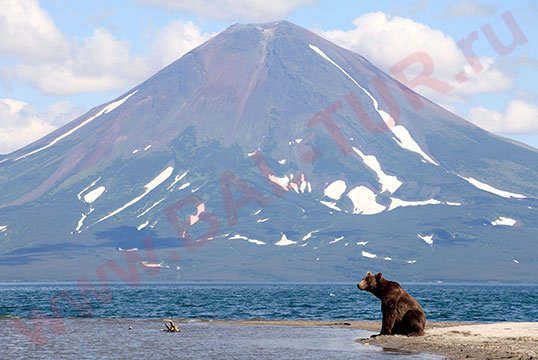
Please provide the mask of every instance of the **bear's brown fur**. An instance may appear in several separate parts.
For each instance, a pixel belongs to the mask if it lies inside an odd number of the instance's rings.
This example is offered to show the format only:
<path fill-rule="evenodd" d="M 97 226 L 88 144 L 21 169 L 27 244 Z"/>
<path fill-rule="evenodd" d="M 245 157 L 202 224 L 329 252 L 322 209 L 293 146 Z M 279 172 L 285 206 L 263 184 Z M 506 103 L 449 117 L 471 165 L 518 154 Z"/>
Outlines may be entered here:
<path fill-rule="evenodd" d="M 357 285 L 358 289 L 370 292 L 381 300 L 382 320 L 382 327 L 379 335 L 396 335 L 419 336 L 424 335 L 426 316 L 420 304 L 397 283 L 383 278 L 381 272 L 374 275 L 368 271 L 366 275 Z"/>

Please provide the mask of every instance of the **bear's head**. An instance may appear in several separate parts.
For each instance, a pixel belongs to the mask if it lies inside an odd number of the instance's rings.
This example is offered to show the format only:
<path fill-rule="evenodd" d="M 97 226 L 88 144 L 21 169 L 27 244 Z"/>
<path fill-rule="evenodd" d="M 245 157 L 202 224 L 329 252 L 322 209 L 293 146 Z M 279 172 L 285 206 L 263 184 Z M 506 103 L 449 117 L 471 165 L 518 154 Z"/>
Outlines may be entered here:
<path fill-rule="evenodd" d="M 357 285 L 357 287 L 361 290 L 367 291 L 374 292 L 380 287 L 383 280 L 382 273 L 378 273 L 375 275 L 370 272 L 367 272 L 367 273 L 363 279 Z"/>

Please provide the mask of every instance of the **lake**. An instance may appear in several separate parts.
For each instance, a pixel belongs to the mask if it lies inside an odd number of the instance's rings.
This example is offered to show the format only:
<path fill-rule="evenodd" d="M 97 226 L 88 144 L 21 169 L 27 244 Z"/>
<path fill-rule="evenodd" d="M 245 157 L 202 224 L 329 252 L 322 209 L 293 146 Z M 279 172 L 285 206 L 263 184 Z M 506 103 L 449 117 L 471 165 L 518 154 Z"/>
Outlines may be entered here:
<path fill-rule="evenodd" d="M 375 359 L 425 359 L 436 358 L 429 354 L 404 354 L 361 345 L 354 340 L 370 336 L 372 332 L 353 329 L 321 327 L 243 326 L 207 323 L 208 320 L 282 319 L 321 320 L 379 320 L 381 316 L 379 300 L 370 294 L 358 291 L 355 284 L 303 284 L 171 283 L 113 284 L 108 285 L 65 283 L 1 283 L 0 288 L 0 337 L 4 346 L 3 355 L 8 357 L 73 358 L 146 358 L 150 357 L 266 359 L 279 358 L 297 358 L 314 359 L 337 358 L 342 359 L 364 357 Z M 423 305 L 429 321 L 538 321 L 538 285 L 472 284 L 401 284 Z M 163 326 L 161 318 L 182 319 L 182 333 L 170 334 L 159 331 Z"/>

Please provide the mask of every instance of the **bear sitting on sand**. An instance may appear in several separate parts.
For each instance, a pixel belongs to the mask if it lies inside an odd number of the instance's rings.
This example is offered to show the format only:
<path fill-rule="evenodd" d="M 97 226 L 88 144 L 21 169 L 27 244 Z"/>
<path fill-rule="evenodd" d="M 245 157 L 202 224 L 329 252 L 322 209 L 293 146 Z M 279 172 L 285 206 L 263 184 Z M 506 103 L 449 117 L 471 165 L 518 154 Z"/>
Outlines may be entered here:
<path fill-rule="evenodd" d="M 397 283 L 383 278 L 381 272 L 374 275 L 368 271 L 366 275 L 357 286 L 361 290 L 368 291 L 381 300 L 382 306 L 382 327 L 379 335 L 396 335 L 419 336 L 424 335 L 426 316 L 420 304 Z"/>

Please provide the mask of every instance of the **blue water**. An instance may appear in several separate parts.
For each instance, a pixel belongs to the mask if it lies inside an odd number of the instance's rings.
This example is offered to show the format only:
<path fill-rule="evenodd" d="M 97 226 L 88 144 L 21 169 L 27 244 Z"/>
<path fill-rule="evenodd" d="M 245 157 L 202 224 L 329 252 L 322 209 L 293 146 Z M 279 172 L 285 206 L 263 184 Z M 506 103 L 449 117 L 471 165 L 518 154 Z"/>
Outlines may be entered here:
<path fill-rule="evenodd" d="M 381 314 L 379 301 L 370 294 L 357 290 L 355 284 L 155 284 L 82 286 L 72 283 L 22 283 L 16 284 L 0 284 L 0 337 L 2 345 L 1 358 L 77 359 L 126 358 L 235 359 L 368 359 L 426 360 L 443 357 L 425 353 L 409 353 L 360 344 L 357 339 L 366 338 L 376 332 L 328 326 L 307 327 L 295 326 L 251 326 L 206 322 L 201 320 L 228 319 L 380 320 Z M 403 287 L 422 303 L 429 320 L 444 321 L 538 321 L 538 285 L 488 285 L 408 284 Z M 162 318 L 181 319 L 182 332 L 174 334 L 162 332 Z"/>
<path fill-rule="evenodd" d="M 29 284 L 0 284 L 0 317 L 13 316 L 17 317 L 94 318 L 158 318 L 169 317 L 189 319 L 298 319 L 325 320 L 379 320 L 381 316 L 379 300 L 370 294 L 358 291 L 355 284 L 160 284 L 147 283 L 134 285 L 81 286 L 73 283 L 58 283 L 48 284 L 33 283 Z M 421 303 L 429 320 L 442 321 L 477 321 L 484 322 L 507 321 L 538 321 L 538 285 L 448 284 L 403 284 L 404 288 Z"/>

